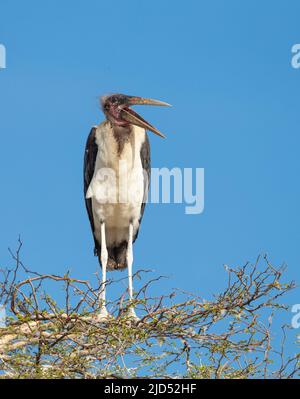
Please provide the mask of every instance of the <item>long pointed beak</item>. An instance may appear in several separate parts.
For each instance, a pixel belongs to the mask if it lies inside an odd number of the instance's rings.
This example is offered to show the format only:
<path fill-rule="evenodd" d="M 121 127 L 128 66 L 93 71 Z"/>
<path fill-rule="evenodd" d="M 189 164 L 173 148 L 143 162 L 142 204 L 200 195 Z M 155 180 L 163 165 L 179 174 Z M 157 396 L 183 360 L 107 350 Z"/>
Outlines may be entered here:
<path fill-rule="evenodd" d="M 171 105 L 165 102 L 157 100 L 144 98 L 135 96 L 128 96 L 128 101 L 129 105 L 145 105 L 164 106 L 171 106 Z"/>
<path fill-rule="evenodd" d="M 127 121 L 132 124 L 136 125 L 152 132 L 163 138 L 165 138 L 165 136 L 157 129 L 148 122 L 141 117 L 141 116 L 131 109 L 129 108 L 123 108 L 122 111 L 122 117 Z M 171 105 L 165 102 L 159 101 L 160 100 L 147 99 L 140 97 L 134 97 L 132 96 L 128 98 L 128 102 L 129 106 L 138 105 L 143 105 L 166 106 L 171 106 Z"/>

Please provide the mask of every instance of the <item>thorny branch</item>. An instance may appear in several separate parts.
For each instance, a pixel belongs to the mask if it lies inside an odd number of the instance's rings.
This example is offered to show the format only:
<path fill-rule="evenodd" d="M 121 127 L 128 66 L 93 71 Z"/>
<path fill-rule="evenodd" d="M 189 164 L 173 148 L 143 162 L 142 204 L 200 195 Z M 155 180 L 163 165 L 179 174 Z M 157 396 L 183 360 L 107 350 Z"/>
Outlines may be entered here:
<path fill-rule="evenodd" d="M 28 270 L 20 260 L 21 239 L 16 253 L 10 252 L 15 263 L 13 268 L 0 270 L 2 277 L 0 281 L 0 304 L 4 304 L 10 312 L 6 327 L 0 329 L 0 377 L 5 378 L 128 378 L 132 377 L 165 378 L 291 378 L 299 376 L 300 356 L 286 357 L 284 351 L 288 327 L 282 326 L 283 338 L 278 350 L 273 345 L 273 320 L 277 312 L 287 312 L 287 307 L 280 302 L 281 297 L 295 287 L 294 283 L 281 283 L 284 268 L 276 269 L 271 265 L 266 257 L 259 257 L 254 264 L 247 264 L 236 269 L 225 266 L 228 277 L 227 289 L 208 302 L 196 295 L 176 290 L 167 295 L 151 296 L 152 284 L 160 282 L 161 276 L 149 279 L 136 294 L 135 303 L 140 319 L 137 323 L 127 317 L 128 303 L 126 292 L 117 300 L 108 304 L 112 316 L 106 322 L 99 322 L 96 315 L 100 312 L 99 294 L 101 287 L 100 281 L 95 288 L 90 282 L 70 277 L 68 273 L 62 276 L 48 274 L 42 275 Z M 64 288 L 65 296 L 60 306 L 45 290 L 50 282 Z M 25 279 L 19 279 L 20 270 L 27 275 Z M 136 273 L 135 277 L 145 274 L 144 270 Z M 116 282 L 109 281 L 110 286 Z M 275 361 L 277 368 L 271 364 Z"/>

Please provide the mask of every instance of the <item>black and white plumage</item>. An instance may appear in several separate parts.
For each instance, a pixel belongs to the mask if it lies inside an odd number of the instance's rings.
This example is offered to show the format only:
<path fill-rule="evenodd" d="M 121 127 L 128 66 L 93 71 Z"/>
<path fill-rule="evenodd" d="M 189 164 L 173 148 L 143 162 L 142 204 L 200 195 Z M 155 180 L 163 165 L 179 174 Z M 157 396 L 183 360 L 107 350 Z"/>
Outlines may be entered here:
<path fill-rule="evenodd" d="M 106 120 L 97 126 L 92 128 L 88 137 L 85 150 L 84 165 L 84 192 L 86 206 L 94 239 L 94 253 L 98 256 L 99 262 L 102 267 L 103 288 L 101 293 L 102 307 L 101 316 L 107 317 L 105 305 L 105 286 L 107 270 L 119 270 L 128 267 L 129 287 L 129 295 L 132 300 L 132 264 L 133 260 L 132 245 L 137 238 L 144 211 L 150 180 L 150 146 L 146 131 L 149 130 L 164 138 L 161 133 L 130 108 L 133 105 L 170 105 L 164 102 L 119 94 L 102 97 L 101 101 Z M 131 315 L 136 317 L 132 307 Z"/>
<path fill-rule="evenodd" d="M 143 179 L 143 191 L 144 193 L 143 200 L 135 205 L 136 209 L 130 209 L 126 203 L 121 206 L 113 205 L 114 219 L 106 223 L 106 242 L 108 253 L 108 257 L 107 270 L 116 270 L 126 268 L 127 231 L 122 235 L 117 233 L 115 229 L 119 227 L 118 217 L 122 212 L 126 212 L 126 217 L 125 224 L 129 225 L 129 221 L 132 219 L 134 223 L 133 242 L 136 240 L 143 215 L 149 187 L 151 167 L 150 164 L 150 147 L 147 133 L 141 132 L 140 127 L 138 131 L 130 127 L 131 134 L 138 136 L 140 142 L 136 151 L 140 156 L 142 169 L 146 172 L 146 178 Z M 95 232 L 95 223 L 94 218 L 98 218 L 93 213 L 93 208 L 97 207 L 97 203 L 93 203 L 92 197 L 87 197 L 87 193 L 95 172 L 98 151 L 97 136 L 98 134 L 98 141 L 103 140 L 102 135 L 106 135 L 105 131 L 109 128 L 103 122 L 99 127 L 93 127 L 88 137 L 86 145 L 84 164 L 84 191 L 86 206 L 94 239 L 94 254 L 98 256 L 101 265 L 100 253 L 101 255 L 101 235 L 97 234 L 97 229 Z M 111 211 L 103 208 L 108 208 L 106 204 L 100 206 L 103 210 L 104 218 Z M 118 153 L 119 160 L 124 159 L 122 152 Z M 100 167 L 108 167 L 113 166 L 109 163 Z M 135 142 L 139 141 L 135 136 Z M 118 141 L 114 144 L 118 147 Z"/>

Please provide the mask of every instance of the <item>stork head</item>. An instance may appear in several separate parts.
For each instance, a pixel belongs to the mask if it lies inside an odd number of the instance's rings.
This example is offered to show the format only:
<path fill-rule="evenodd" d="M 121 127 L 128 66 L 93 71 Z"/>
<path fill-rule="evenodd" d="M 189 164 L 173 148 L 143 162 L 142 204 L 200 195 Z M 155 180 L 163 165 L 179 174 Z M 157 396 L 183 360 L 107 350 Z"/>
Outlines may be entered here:
<path fill-rule="evenodd" d="M 134 96 L 130 96 L 122 94 L 114 94 L 110 95 L 101 97 L 101 103 L 103 111 L 106 117 L 113 125 L 122 126 L 127 126 L 131 124 L 138 126 L 151 131 L 161 137 L 165 137 L 161 132 L 145 120 L 129 107 L 136 105 L 147 105 L 166 106 L 170 106 L 170 104 L 161 101 L 139 97 Z"/>

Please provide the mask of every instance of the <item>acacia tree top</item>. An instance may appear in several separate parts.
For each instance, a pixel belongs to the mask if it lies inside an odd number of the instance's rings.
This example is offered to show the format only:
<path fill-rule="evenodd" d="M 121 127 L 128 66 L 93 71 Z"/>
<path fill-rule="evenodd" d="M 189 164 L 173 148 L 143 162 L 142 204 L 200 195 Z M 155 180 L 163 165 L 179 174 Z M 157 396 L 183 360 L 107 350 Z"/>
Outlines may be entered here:
<path fill-rule="evenodd" d="M 126 316 L 129 305 L 125 293 L 117 300 L 108 304 L 112 316 L 106 323 L 99 323 L 96 317 L 101 305 L 98 300 L 100 281 L 95 288 L 88 282 L 66 276 L 42 275 L 28 271 L 20 260 L 21 241 L 18 250 L 12 254 L 15 264 L 12 269 L 2 269 L 0 287 L 0 303 L 5 304 L 10 313 L 6 327 L 0 330 L 0 364 L 1 378 L 105 378 L 152 377 L 171 378 L 176 377 L 199 378 L 290 378 L 299 376 L 299 354 L 291 358 L 285 357 L 284 339 L 287 327 L 282 328 L 283 340 L 279 347 L 274 347 L 272 328 L 275 313 L 287 311 L 280 298 L 294 288 L 294 283 L 281 283 L 284 268 L 275 269 L 265 257 L 259 257 L 256 262 L 236 269 L 226 268 L 228 280 L 227 287 L 210 301 L 205 301 L 196 295 L 175 290 L 169 294 L 156 297 L 150 295 L 152 283 L 160 283 L 161 277 L 149 279 L 135 295 L 135 304 L 141 317 L 140 322 L 135 322 Z M 65 295 L 64 303 L 57 303 L 44 289 L 49 282 L 55 284 L 59 290 L 64 289 Z M 27 278 L 19 279 L 20 269 L 27 274 Z M 141 275 L 147 276 L 146 271 L 140 271 L 135 274 L 135 278 Z"/>

